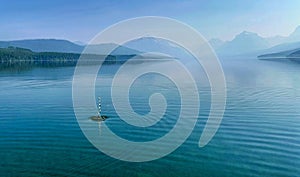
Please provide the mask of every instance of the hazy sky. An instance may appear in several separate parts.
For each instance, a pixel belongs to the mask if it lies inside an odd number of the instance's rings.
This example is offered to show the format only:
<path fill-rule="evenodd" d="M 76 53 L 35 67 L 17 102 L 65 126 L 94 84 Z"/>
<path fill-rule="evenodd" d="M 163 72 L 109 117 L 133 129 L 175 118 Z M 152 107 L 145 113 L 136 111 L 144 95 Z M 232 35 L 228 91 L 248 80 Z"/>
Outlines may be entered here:
<path fill-rule="evenodd" d="M 200 32 L 208 39 L 215 37 L 227 40 L 231 39 L 237 34 L 245 30 L 255 32 L 262 36 L 285 35 L 289 35 L 300 23 L 300 0 L 241 0 L 237 1 L 223 0 L 188 0 L 184 1 L 172 0 L 161 0 L 157 1 L 153 0 L 140 0 L 124 1 L 109 0 L 105 1 L 97 0 L 88 1 L 70 0 L 12 0 L 0 0 L 0 40 L 28 39 L 29 38 L 56 38 L 87 42 L 95 35 L 106 27 L 124 19 L 141 16 L 167 16 L 184 22 L 195 28 Z"/>

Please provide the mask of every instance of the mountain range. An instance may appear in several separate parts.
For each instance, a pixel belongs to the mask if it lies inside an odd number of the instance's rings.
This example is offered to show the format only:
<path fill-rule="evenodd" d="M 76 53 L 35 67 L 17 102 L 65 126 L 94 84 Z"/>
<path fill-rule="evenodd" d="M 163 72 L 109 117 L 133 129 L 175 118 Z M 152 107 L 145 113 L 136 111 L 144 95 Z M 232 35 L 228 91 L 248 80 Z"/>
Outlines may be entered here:
<path fill-rule="evenodd" d="M 210 40 L 209 42 L 219 56 L 249 55 L 254 56 L 277 53 L 283 54 L 300 49 L 300 25 L 288 36 L 277 36 L 265 38 L 255 33 L 247 31 L 244 31 L 237 35 L 230 41 L 225 41 L 215 38 Z M 114 43 L 95 45 L 89 45 L 88 50 L 84 51 L 93 54 L 105 54 L 108 49 L 115 48 L 111 55 L 139 55 L 145 52 L 157 52 L 166 54 L 176 58 L 187 58 L 191 56 L 186 50 L 169 41 L 151 37 L 144 37 L 129 42 L 124 45 L 112 44 Z M 31 39 L 27 40 L 0 41 L 0 48 L 6 48 L 10 46 L 29 49 L 35 52 L 51 52 L 74 53 L 80 53 L 85 49 L 86 45 L 81 42 L 71 42 L 66 40 L 52 39 Z"/>
<path fill-rule="evenodd" d="M 123 45 L 120 45 L 112 43 L 101 44 L 85 45 L 80 45 L 79 46 L 80 42 L 71 42 L 66 40 L 50 39 L 32 39 L 26 40 L 4 41 L 0 41 L 0 48 L 14 47 L 28 49 L 34 52 L 48 52 L 71 53 L 75 53 L 79 54 L 83 52 L 89 54 L 96 54 L 100 55 L 107 54 L 107 52 L 114 48 L 114 50 L 109 55 L 122 56 L 137 55 L 141 56 L 146 56 L 152 58 L 168 58 L 172 57 L 181 58 L 186 58 L 189 54 L 183 49 L 170 42 L 160 39 L 149 37 L 146 37 L 131 41 Z M 150 53 L 152 54 L 144 55 L 145 52 Z"/>
<path fill-rule="evenodd" d="M 71 42 L 66 40 L 50 39 L 31 39 L 27 40 L 23 40 L 7 41 L 0 41 L 0 48 L 6 48 L 11 46 L 14 47 L 24 48 L 29 49 L 35 52 L 60 52 L 77 53 L 81 53 L 84 47 Z"/>
<path fill-rule="evenodd" d="M 250 54 L 257 55 L 278 52 L 286 50 L 292 50 L 300 47 L 300 26 L 298 26 L 290 35 L 285 37 L 283 36 L 279 36 L 269 37 L 265 38 L 255 33 L 251 32 L 245 31 L 235 36 L 233 40 L 227 41 L 223 41 L 219 39 L 212 39 L 209 41 L 211 45 L 215 50 L 217 54 L 221 56 L 226 55 L 233 55 Z"/>
<path fill-rule="evenodd" d="M 66 40 L 52 39 L 28 39 L 30 40 L 26 40 L 4 41 L 0 41 L 0 48 L 2 48 L 15 47 L 28 49 L 34 52 L 50 52 L 71 53 L 82 53 L 86 46 L 77 44 Z M 111 43 L 106 43 L 108 44 L 90 45 L 85 52 L 87 52 L 93 54 L 104 54 L 110 49 L 115 48 L 115 50 L 111 52 L 111 55 L 133 55 L 141 53 L 142 52 L 126 47 Z"/>
<path fill-rule="evenodd" d="M 176 58 L 179 58 L 184 60 L 189 58 L 193 56 L 192 55 L 188 53 L 185 49 L 174 43 L 170 41 L 159 38 L 149 37 L 143 37 L 131 41 L 123 45 L 129 48 L 137 50 L 143 52 L 149 52 L 156 53 L 159 55 L 163 54 L 166 55 Z"/>

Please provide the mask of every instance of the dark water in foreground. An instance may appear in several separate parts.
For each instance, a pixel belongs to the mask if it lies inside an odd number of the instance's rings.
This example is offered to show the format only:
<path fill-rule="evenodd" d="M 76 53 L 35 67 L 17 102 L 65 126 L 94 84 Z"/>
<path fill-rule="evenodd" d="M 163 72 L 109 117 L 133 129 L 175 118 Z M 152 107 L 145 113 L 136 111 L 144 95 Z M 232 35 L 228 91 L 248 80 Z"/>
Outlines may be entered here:
<path fill-rule="evenodd" d="M 292 62 L 283 62 L 261 61 L 254 59 L 248 60 L 230 60 L 222 62 L 226 76 L 228 87 L 228 94 L 226 111 L 221 125 L 216 135 L 208 145 L 202 148 L 198 148 L 198 143 L 209 108 L 209 90 L 206 86 L 200 87 L 201 107 L 200 119 L 187 141 L 175 151 L 162 159 L 141 163 L 133 163 L 120 161 L 112 158 L 97 150 L 84 136 L 76 120 L 72 106 L 72 75 L 75 68 L 38 68 L 17 73 L 5 72 L 0 73 L 0 176 L 133 176 L 275 176 L 299 176 L 300 172 L 300 65 Z M 161 84 L 160 82 L 168 83 L 164 80 L 153 80 L 153 77 L 146 78 L 142 81 L 137 82 L 134 87 L 137 91 L 132 93 L 131 102 L 133 108 L 139 113 L 145 113 L 149 108 L 148 103 L 148 91 L 162 91 L 171 102 L 170 110 L 166 112 L 166 118 L 175 119 L 179 105 L 177 98 L 178 94 L 172 84 Z M 101 93 L 104 98 L 103 112 L 112 117 L 105 123 L 120 136 L 137 141 L 146 141 L 155 139 L 166 133 L 175 122 L 161 124 L 152 131 L 142 129 L 128 128 L 124 129 L 124 124 L 120 122 L 109 100 L 109 95 Z M 110 80 L 112 76 L 106 73 L 104 80 Z M 146 96 L 142 96 L 138 94 L 143 92 Z M 101 92 L 101 87 L 96 91 Z"/>

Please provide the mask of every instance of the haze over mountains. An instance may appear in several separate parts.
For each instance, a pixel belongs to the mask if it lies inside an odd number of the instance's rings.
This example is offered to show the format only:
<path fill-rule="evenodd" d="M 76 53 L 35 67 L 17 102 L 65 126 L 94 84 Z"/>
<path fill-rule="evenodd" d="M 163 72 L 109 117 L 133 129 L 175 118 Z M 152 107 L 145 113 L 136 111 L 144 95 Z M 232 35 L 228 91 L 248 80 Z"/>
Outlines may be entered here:
<path fill-rule="evenodd" d="M 50 52 L 71 53 L 82 53 L 86 46 L 77 44 L 66 40 L 50 39 L 30 39 L 28 40 L 4 41 L 0 41 L 0 48 L 16 47 L 28 49 L 32 50 L 34 52 Z M 113 48 L 117 48 L 110 54 L 115 55 L 130 55 L 139 54 L 140 52 L 136 50 L 123 46 L 120 46 L 116 44 L 110 43 L 106 44 L 96 45 L 90 45 L 87 52 L 94 54 L 105 54 L 107 50 Z"/>
<path fill-rule="evenodd" d="M 254 56 L 273 53 L 292 53 L 288 51 L 295 51 L 300 50 L 300 25 L 288 36 L 277 36 L 265 38 L 255 33 L 251 32 L 245 31 L 235 36 L 233 40 L 229 41 L 225 41 L 215 38 L 209 41 L 211 45 L 219 56 L 249 55 Z M 160 39 L 149 37 L 145 37 L 130 42 L 123 46 L 115 44 L 105 44 L 90 46 L 88 52 L 90 53 L 103 54 L 108 49 L 113 47 L 117 49 L 110 54 L 115 55 L 135 55 L 150 51 L 163 53 L 178 58 L 185 58 L 190 55 L 184 50 L 170 42 Z M 79 41 L 75 42 L 71 42 L 66 40 L 50 39 L 30 39 L 28 40 L 4 41 L 0 41 L 0 48 L 6 48 L 10 46 L 24 48 L 32 50 L 34 52 L 52 52 L 75 53 L 80 53 L 85 49 L 85 45 Z"/>
<path fill-rule="evenodd" d="M 228 41 L 219 47 L 215 49 L 218 54 L 223 54 L 227 55 L 238 54 L 248 53 L 259 50 L 263 49 L 267 49 L 269 46 L 267 41 L 266 40 L 255 33 L 244 31 L 236 36 L 232 41 Z"/>
<path fill-rule="evenodd" d="M 30 40 L 26 40 L 6 41 L 0 41 L 0 47 L 2 48 L 6 48 L 10 46 L 16 47 L 29 49 L 35 52 L 61 52 L 76 53 L 80 53 L 83 49 L 84 47 L 71 42 L 66 40 L 50 39 L 28 39 Z"/>
<path fill-rule="evenodd" d="M 188 59 L 193 56 L 192 55 L 188 53 L 185 49 L 170 41 L 165 40 L 163 39 L 151 37 L 144 37 L 134 40 L 131 41 L 125 44 L 126 47 L 137 50 L 143 52 L 150 52 L 159 53 L 171 56 L 177 58 L 183 59 Z"/>
<path fill-rule="evenodd" d="M 209 41 L 211 45 L 215 50 L 217 54 L 221 55 L 230 55 L 253 54 L 263 54 L 282 51 L 287 50 L 292 50 L 300 47 L 300 25 L 290 35 L 285 37 L 283 36 L 277 36 L 265 38 L 255 33 L 251 32 L 245 31 L 235 36 L 234 40 L 228 41 L 222 41 L 218 39 L 213 39 Z"/>

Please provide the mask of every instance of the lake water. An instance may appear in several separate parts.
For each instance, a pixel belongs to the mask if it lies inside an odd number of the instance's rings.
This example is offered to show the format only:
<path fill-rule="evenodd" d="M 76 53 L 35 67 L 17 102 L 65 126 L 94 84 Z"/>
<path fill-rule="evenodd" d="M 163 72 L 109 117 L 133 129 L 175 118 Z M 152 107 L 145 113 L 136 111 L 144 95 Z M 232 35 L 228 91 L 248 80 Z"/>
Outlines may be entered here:
<path fill-rule="evenodd" d="M 198 144 L 209 110 L 210 98 L 209 88 L 206 84 L 198 83 L 200 92 L 201 104 L 199 119 L 192 133 L 182 146 L 170 154 L 160 159 L 148 162 L 138 163 L 120 161 L 106 155 L 93 146 L 86 138 L 80 128 L 73 110 L 72 95 L 72 80 L 74 67 L 48 68 L 34 68 L 18 72 L 2 71 L 0 75 L 0 176 L 115 176 L 159 176 L 271 176 L 299 176 L 300 172 L 300 64 L 292 62 L 261 61 L 254 58 L 248 59 L 225 59 L 221 61 L 227 81 L 227 103 L 225 113 L 219 130 L 207 146 L 199 149 Z M 148 99 L 152 92 L 160 92 L 165 95 L 169 106 L 165 115 L 165 120 L 150 129 L 130 127 L 120 120 L 113 107 L 109 95 L 110 83 L 112 75 L 104 71 L 102 82 L 98 80 L 95 94 L 103 96 L 103 113 L 111 117 L 104 123 L 113 131 L 121 137 L 134 141 L 148 141 L 156 139 L 168 132 L 176 122 L 176 116 L 180 107 L 178 99 L 179 94 L 174 85 L 168 79 L 158 76 L 146 76 L 140 79 L 133 85 L 130 100 L 132 107 L 137 113 L 144 114 L 149 111 Z M 104 70 L 109 71 L 114 66 L 105 66 Z"/>

